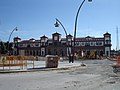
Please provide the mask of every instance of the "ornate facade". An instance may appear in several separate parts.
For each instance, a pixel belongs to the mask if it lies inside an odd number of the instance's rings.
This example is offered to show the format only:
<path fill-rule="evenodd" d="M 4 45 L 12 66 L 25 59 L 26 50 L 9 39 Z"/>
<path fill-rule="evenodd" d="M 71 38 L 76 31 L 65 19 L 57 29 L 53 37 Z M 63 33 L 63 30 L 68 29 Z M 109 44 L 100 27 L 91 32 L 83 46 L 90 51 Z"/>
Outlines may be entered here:
<path fill-rule="evenodd" d="M 65 36 L 67 37 L 65 38 L 61 38 L 61 34 L 60 34 L 56 32 L 57 33 L 52 34 L 52 38 L 49 38 L 44 35 L 45 36 L 40 37 L 40 39 L 38 40 L 32 39 L 34 38 L 27 40 L 21 40 L 21 38 L 15 37 L 14 40 L 14 46 L 13 44 L 14 49 L 13 54 L 16 55 L 23 55 L 30 56 L 28 55 L 38 56 L 55 55 L 64 56 L 68 56 L 68 55 L 73 53 L 73 39 L 72 35 Z M 75 40 L 75 46 L 74 51 L 77 55 L 78 53 L 80 56 L 83 51 L 84 53 L 89 55 L 91 53 L 89 52 L 95 51 L 96 53 L 96 55 L 101 56 L 110 56 L 111 50 L 111 33 L 110 35 L 107 31 L 107 33 L 103 34 L 103 36 L 99 38 L 95 37 L 89 37 L 91 36 L 83 37 L 84 38 L 80 37 L 80 39 L 78 36 Z"/>

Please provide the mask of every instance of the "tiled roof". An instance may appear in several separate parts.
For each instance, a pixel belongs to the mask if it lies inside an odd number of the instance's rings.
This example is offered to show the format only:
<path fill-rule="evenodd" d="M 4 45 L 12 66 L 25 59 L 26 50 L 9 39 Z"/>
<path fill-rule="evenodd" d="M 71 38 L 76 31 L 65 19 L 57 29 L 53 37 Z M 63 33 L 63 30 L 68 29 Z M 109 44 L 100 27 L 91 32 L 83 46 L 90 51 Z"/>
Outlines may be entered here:
<path fill-rule="evenodd" d="M 14 39 L 18 39 L 20 40 L 22 39 L 18 37 L 14 37 Z"/>
<path fill-rule="evenodd" d="M 44 35 L 45 36 L 39 37 L 42 38 L 48 38 L 48 37 Z"/>
<path fill-rule="evenodd" d="M 51 34 L 53 35 L 62 35 L 60 34 L 56 32 L 56 33 Z"/>

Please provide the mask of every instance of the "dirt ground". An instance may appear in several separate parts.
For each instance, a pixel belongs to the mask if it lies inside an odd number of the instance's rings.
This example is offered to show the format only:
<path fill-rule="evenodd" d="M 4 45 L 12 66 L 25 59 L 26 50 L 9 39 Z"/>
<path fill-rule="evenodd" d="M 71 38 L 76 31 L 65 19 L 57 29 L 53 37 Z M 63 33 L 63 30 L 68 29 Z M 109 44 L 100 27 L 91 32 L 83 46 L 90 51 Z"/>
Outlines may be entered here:
<path fill-rule="evenodd" d="M 120 90 L 120 74 L 118 73 L 116 74 L 112 72 L 112 70 L 111 66 L 107 65 L 100 65 L 96 64 L 98 65 L 89 65 L 86 67 L 80 67 L 76 69 L 73 69 L 73 71 L 64 72 L 67 74 L 72 77 L 74 77 L 73 79 L 68 81 L 69 82 L 65 82 L 65 86 L 63 90 Z"/>
<path fill-rule="evenodd" d="M 68 71 L 58 72 L 56 73 L 60 73 L 67 77 L 69 77 L 69 81 L 68 79 L 63 81 L 63 88 L 57 88 L 53 90 L 61 90 L 59 89 L 66 90 L 120 90 L 120 72 L 117 73 L 113 73 L 113 70 L 112 66 L 115 62 L 107 60 L 94 60 L 90 61 L 84 61 L 84 63 L 88 66 L 82 67 L 78 67 L 72 68 Z"/>
<path fill-rule="evenodd" d="M 120 90 L 120 72 L 116 73 L 113 73 L 113 68 L 110 66 L 114 63 L 113 61 L 105 60 L 88 60 L 90 61 L 85 61 L 83 62 L 87 65 L 84 67 L 80 66 L 74 67 L 67 69 L 56 70 L 50 71 L 44 71 L 21 73 L 3 74 L 0 75 L 0 90 Z"/>

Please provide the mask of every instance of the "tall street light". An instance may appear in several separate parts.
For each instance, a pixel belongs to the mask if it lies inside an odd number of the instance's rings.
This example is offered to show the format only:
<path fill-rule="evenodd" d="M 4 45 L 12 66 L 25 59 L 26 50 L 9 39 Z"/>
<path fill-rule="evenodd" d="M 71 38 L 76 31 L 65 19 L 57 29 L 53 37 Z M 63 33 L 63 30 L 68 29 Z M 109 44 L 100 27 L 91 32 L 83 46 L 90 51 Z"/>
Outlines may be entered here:
<path fill-rule="evenodd" d="M 56 22 L 55 25 L 54 23 L 55 27 L 59 27 L 59 23 L 61 25 L 67 37 L 67 32 L 65 28 L 61 22 L 59 22 L 61 21 L 56 18 Z"/>
<path fill-rule="evenodd" d="M 68 46 L 68 52 L 69 58 L 69 62 L 71 62 L 70 59 L 70 53 L 68 40 L 67 36 L 68 36 L 67 32 L 64 26 L 60 21 L 60 19 L 59 21 L 56 17 L 56 21 L 55 25 L 54 23 L 55 27 L 59 27 L 59 23 L 61 25 L 66 35 L 66 46 Z"/>
<path fill-rule="evenodd" d="M 73 58 L 72 62 L 74 62 L 75 49 L 75 44 L 76 34 L 77 22 L 79 13 L 82 7 L 86 0 L 83 0 L 79 7 L 76 15 L 75 22 L 74 35 L 74 39 L 73 43 L 74 41 L 73 48 Z M 92 2 L 92 0 L 87 0 L 90 2 Z"/>
<path fill-rule="evenodd" d="M 14 31 L 18 31 L 17 27 L 15 27 L 10 34 L 8 40 L 8 47 L 7 52 L 8 50 L 8 55 L 10 55 L 10 51 L 9 53 L 10 47 L 9 46 L 11 37 Z"/>

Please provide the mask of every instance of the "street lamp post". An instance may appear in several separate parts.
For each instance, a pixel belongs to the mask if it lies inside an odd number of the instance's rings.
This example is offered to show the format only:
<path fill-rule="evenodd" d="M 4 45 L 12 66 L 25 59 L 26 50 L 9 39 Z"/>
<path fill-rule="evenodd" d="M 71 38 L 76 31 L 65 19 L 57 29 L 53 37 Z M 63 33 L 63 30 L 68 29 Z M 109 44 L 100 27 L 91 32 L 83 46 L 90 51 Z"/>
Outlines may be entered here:
<path fill-rule="evenodd" d="M 68 55 L 69 58 L 69 62 L 71 62 L 70 59 L 70 53 L 68 40 L 67 35 L 68 35 L 66 30 L 62 23 L 56 18 L 56 22 L 55 25 L 54 23 L 55 27 L 59 27 L 59 23 L 61 25 L 66 35 L 66 44 L 68 47 L 68 53 L 69 57 Z"/>
<path fill-rule="evenodd" d="M 82 7 L 86 0 L 83 0 L 79 7 L 76 15 L 75 22 L 74 34 L 74 38 L 73 43 L 74 41 L 73 48 L 73 58 L 72 62 L 74 62 L 75 49 L 75 44 L 76 34 L 77 22 L 79 13 Z M 87 0 L 90 2 L 92 2 L 92 0 Z"/>
<path fill-rule="evenodd" d="M 54 23 L 55 27 L 59 27 L 59 23 L 61 25 L 67 37 L 67 32 L 65 28 L 61 22 L 59 22 L 61 21 L 56 18 L 56 22 L 55 25 Z"/>
<path fill-rule="evenodd" d="M 9 45 L 10 39 L 13 33 L 13 32 L 18 30 L 17 27 L 15 27 L 10 34 L 8 40 L 8 49 L 7 50 L 9 56 L 10 54 L 10 50 L 9 52 L 10 48 Z"/>

